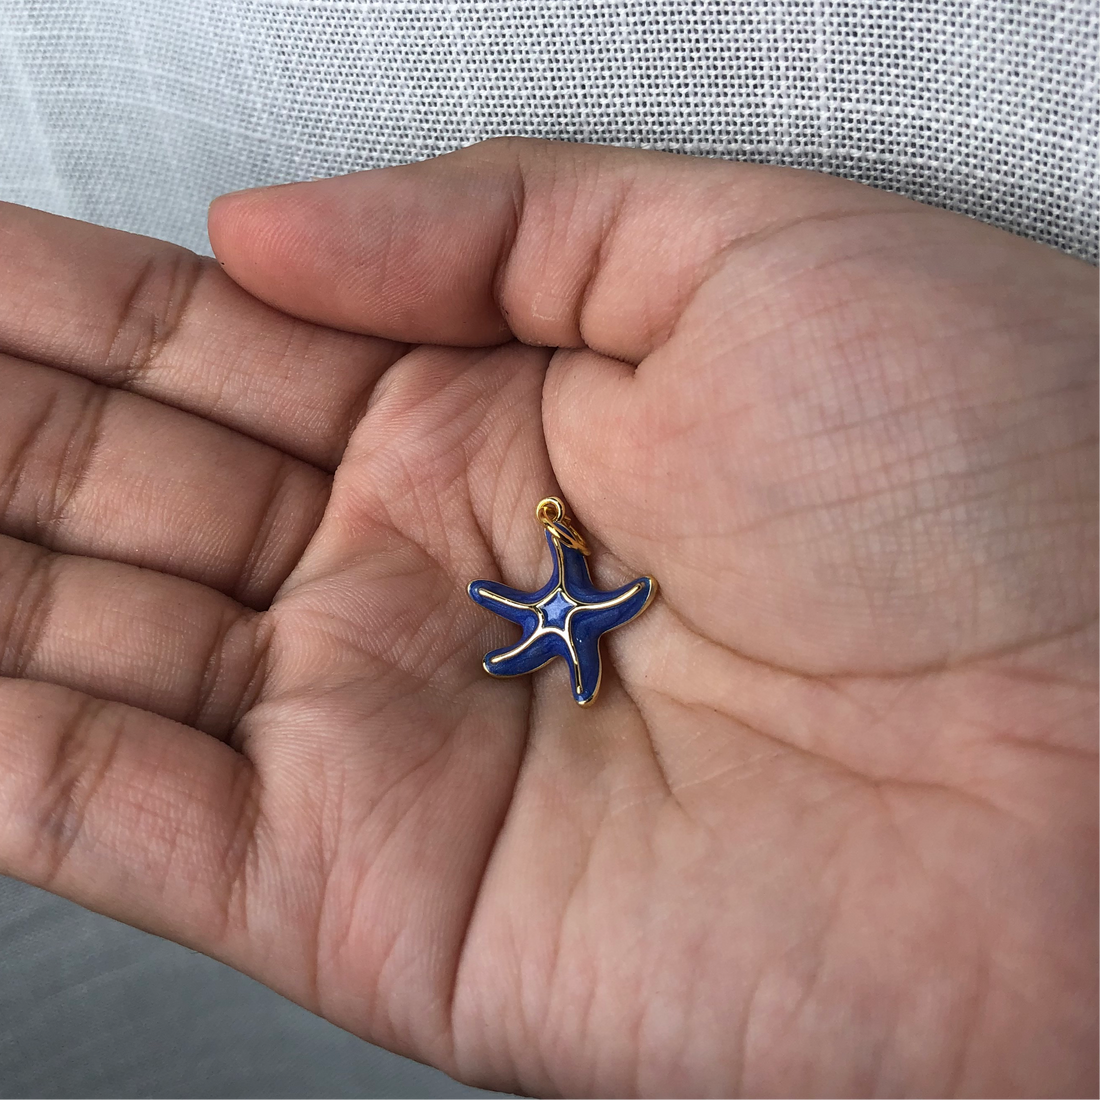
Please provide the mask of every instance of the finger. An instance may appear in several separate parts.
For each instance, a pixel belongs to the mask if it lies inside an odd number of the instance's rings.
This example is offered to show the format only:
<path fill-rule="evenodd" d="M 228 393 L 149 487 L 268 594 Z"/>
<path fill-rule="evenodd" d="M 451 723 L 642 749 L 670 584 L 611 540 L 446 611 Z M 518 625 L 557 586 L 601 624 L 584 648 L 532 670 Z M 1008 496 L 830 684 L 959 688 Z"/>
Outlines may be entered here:
<path fill-rule="evenodd" d="M 65 372 L 0 356 L 0 516 L 0 532 L 65 552 L 114 559 L 184 577 L 221 590 L 252 606 L 265 606 L 294 565 L 319 522 L 329 491 L 329 476 L 314 467 L 220 425 L 139 396 L 101 386 Z"/>
<path fill-rule="evenodd" d="M 661 580 L 663 595 L 697 631 L 755 659 L 823 674 L 872 671 L 893 674 L 962 661 L 1068 630 L 1095 601 L 1095 394 L 1095 271 L 1053 250 L 959 216 L 911 205 L 907 216 L 866 216 L 803 226 L 798 235 L 750 242 L 686 306 L 674 335 L 635 370 L 583 349 L 556 355 L 544 391 L 544 422 L 551 461 L 580 518 L 598 520 L 615 550 Z"/>
<path fill-rule="evenodd" d="M 50 682 L 107 700 L 142 708 L 224 739 L 261 693 L 272 631 L 270 620 L 219 593 L 185 580 L 113 562 L 58 554 L 0 535 L 0 676 Z"/>
<path fill-rule="evenodd" d="M 681 609 L 696 605 L 692 627 L 760 659 L 826 674 L 855 669 L 895 672 L 956 660 L 1069 627 L 1091 596 L 1092 508 L 1071 487 L 1091 484 L 1095 455 L 1082 366 L 1088 338 L 1082 294 L 1095 294 L 1095 273 L 1078 262 L 980 223 L 852 183 L 805 172 L 564 143 L 495 141 L 419 164 L 226 197 L 211 210 L 211 239 L 229 274 L 266 300 L 320 321 L 405 340 L 471 343 L 507 338 L 579 350 L 555 355 L 543 399 L 547 442 L 556 474 L 580 521 L 640 572 L 657 575 L 666 598 Z M 1050 551 L 1043 545 L 1068 525 L 1073 532 Z M 990 581 L 974 584 L 977 561 Z"/>
<path fill-rule="evenodd" d="M 211 242 L 226 271 L 250 292 L 288 312 L 328 325 L 408 341 L 482 346 L 515 337 L 534 345 L 574 347 L 582 345 L 635 363 L 668 336 L 679 314 L 718 256 L 740 239 L 775 230 L 797 217 L 836 215 L 870 200 L 886 207 L 906 201 L 813 173 L 634 150 L 523 139 L 498 139 L 427 161 L 314 182 L 234 193 L 214 201 L 209 220 Z"/>
<path fill-rule="evenodd" d="M 258 302 L 224 276 L 217 264 L 165 242 L 95 226 L 0 202 L 0 351 L 62 368 L 169 403 L 244 432 L 325 468 L 333 468 L 378 376 L 404 350 L 391 344 L 304 325 Z"/>
<path fill-rule="evenodd" d="M 233 899 L 244 897 L 258 816 L 255 781 L 250 763 L 221 742 L 169 720 L 49 684 L 0 679 L 0 871 L 68 897 L 88 907 L 209 952 L 229 946 L 229 933 L 238 921 Z"/>

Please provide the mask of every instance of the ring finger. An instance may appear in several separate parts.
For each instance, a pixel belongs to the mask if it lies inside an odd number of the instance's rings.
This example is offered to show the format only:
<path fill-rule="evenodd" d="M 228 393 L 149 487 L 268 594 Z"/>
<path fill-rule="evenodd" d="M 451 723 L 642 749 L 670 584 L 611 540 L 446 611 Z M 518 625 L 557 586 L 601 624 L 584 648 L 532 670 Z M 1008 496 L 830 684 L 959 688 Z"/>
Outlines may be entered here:
<path fill-rule="evenodd" d="M 0 535 L 0 676 L 48 682 L 153 712 L 224 738 L 260 692 L 273 630 L 271 616 L 253 612 L 220 593 L 182 579 L 118 563 L 55 553 Z"/>

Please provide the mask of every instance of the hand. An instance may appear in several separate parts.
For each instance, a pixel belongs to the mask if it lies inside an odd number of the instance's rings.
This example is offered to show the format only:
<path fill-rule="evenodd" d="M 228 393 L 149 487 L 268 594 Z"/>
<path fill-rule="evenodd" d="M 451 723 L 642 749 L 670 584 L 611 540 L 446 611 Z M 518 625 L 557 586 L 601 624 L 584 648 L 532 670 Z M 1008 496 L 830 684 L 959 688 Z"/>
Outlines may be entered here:
<path fill-rule="evenodd" d="M 210 234 L 223 268 L 168 245 L 7 206 L 0 221 L 0 673 L 0 869 L 220 958 L 354 1032 L 484 1086 L 571 1095 L 1085 1095 L 1096 1087 L 1095 270 L 1050 249 L 889 194 L 811 173 L 638 151 L 502 139 L 414 165 L 235 195 L 214 204 Z M 465 595 L 475 577 L 535 588 L 549 569 L 534 503 L 557 491 L 593 545 L 593 578 L 604 589 L 649 572 L 661 591 L 646 615 L 604 639 L 604 690 L 592 710 L 575 706 L 562 662 L 521 680 L 492 681 L 479 662 L 516 633 Z"/>

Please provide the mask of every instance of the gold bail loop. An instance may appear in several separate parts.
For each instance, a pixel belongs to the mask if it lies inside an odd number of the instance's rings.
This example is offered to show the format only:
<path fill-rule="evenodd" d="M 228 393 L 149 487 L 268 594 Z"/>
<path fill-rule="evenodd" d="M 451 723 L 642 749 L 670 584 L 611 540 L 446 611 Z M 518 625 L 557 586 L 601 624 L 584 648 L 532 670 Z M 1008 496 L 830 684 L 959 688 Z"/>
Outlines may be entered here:
<path fill-rule="evenodd" d="M 540 501 L 536 507 L 536 517 L 552 534 L 557 541 L 586 555 L 590 552 L 582 536 L 571 523 L 566 514 L 563 502 L 558 497 L 548 497 Z"/>

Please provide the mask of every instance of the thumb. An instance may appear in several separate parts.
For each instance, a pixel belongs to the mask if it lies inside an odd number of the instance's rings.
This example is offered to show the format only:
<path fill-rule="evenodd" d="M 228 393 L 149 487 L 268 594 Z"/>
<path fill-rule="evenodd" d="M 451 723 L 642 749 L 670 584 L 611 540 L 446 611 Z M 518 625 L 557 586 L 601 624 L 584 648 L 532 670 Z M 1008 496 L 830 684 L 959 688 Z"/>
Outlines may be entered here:
<path fill-rule="evenodd" d="M 875 202 L 894 205 L 906 201 L 816 173 L 656 152 L 503 137 L 429 160 L 323 180 L 233 193 L 214 200 L 208 219 L 213 250 L 229 275 L 252 294 L 284 311 L 317 323 L 407 342 L 482 347 L 516 339 L 538 346 L 586 347 L 635 363 L 666 338 L 685 303 L 721 254 L 740 238 L 767 233 L 808 216 L 831 216 Z"/>

